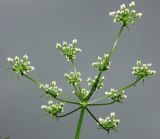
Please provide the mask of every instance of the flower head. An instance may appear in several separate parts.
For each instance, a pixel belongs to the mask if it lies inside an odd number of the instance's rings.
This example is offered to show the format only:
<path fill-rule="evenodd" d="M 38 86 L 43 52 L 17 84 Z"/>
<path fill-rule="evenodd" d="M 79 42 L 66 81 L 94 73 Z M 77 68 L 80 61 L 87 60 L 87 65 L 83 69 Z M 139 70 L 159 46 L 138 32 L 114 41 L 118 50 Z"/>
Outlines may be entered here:
<path fill-rule="evenodd" d="M 52 81 L 51 85 L 50 86 L 47 84 L 40 84 L 40 86 L 39 87 L 47 93 L 45 94 L 48 94 L 54 97 L 56 97 L 61 93 L 62 93 L 63 90 L 61 88 L 57 88 L 59 87 L 57 86 L 55 81 Z M 50 100 L 49 103 L 52 103 Z"/>
<path fill-rule="evenodd" d="M 103 86 L 104 76 L 102 76 L 99 80 L 98 84 L 97 85 L 96 89 L 101 89 Z M 97 76 L 95 76 L 95 79 L 88 78 L 87 80 L 88 86 L 91 86 L 92 87 L 96 80 Z"/>
<path fill-rule="evenodd" d="M 76 47 L 77 45 L 77 41 L 78 40 L 74 39 L 71 44 L 66 43 L 68 42 L 63 42 L 63 44 L 57 43 L 56 47 L 61 53 L 63 55 L 67 58 L 68 61 L 70 61 L 76 58 L 76 56 L 80 51 L 81 53 L 81 49 Z"/>
<path fill-rule="evenodd" d="M 125 95 L 125 91 L 123 90 L 119 91 L 112 88 L 111 87 L 110 92 L 107 92 L 105 93 L 106 97 L 116 102 L 121 102 L 128 97 Z"/>
<path fill-rule="evenodd" d="M 76 83 L 81 82 L 81 77 L 80 79 L 81 73 L 79 72 L 74 73 L 76 72 L 70 72 L 69 74 L 65 73 L 64 76 L 64 77 L 68 82 L 70 84 L 78 84 Z"/>
<path fill-rule="evenodd" d="M 109 12 L 109 16 L 113 16 L 114 19 L 112 20 L 116 23 L 121 22 L 124 26 L 128 26 L 129 24 L 133 24 L 137 19 L 142 17 L 142 13 L 136 12 L 135 7 L 135 3 L 133 0 L 129 5 L 129 9 L 128 7 L 127 9 L 125 4 L 120 5 L 120 10 L 111 12 Z"/>
<path fill-rule="evenodd" d="M 109 62 L 105 64 L 106 61 L 108 60 L 109 56 L 108 54 L 104 54 L 104 59 L 103 59 L 100 57 L 98 57 L 98 61 L 97 62 L 93 62 L 92 64 L 92 68 L 93 67 L 97 68 L 97 70 L 101 70 L 106 71 L 104 70 L 109 70 L 109 65 L 110 67 L 111 62 L 107 61 Z"/>
<path fill-rule="evenodd" d="M 157 72 L 155 70 L 151 70 L 152 63 L 151 65 L 151 63 L 147 64 L 143 64 L 141 61 L 137 61 L 136 66 L 137 67 L 133 67 L 133 69 L 132 74 L 139 77 L 144 78 L 144 77 L 148 77 L 155 74 Z"/>
<path fill-rule="evenodd" d="M 30 60 L 29 62 L 28 57 L 26 54 L 22 57 L 24 58 L 18 58 L 20 57 L 16 56 L 13 58 L 8 57 L 7 60 L 12 66 L 12 70 L 17 74 L 21 74 L 22 76 L 28 72 L 30 72 L 34 70 L 35 68 L 34 67 L 30 65 Z"/>
<path fill-rule="evenodd" d="M 53 101 L 49 100 L 48 103 L 48 105 L 42 105 L 41 108 L 42 110 L 50 114 L 54 117 L 58 116 L 56 115 L 64 111 L 64 107 L 63 109 L 64 103 L 59 103 L 53 104 Z"/>
<path fill-rule="evenodd" d="M 80 92 L 78 94 L 79 98 L 83 99 L 84 101 L 85 97 L 86 99 L 89 94 L 89 91 L 88 91 L 84 88 L 82 88 Z"/>
<path fill-rule="evenodd" d="M 114 127 L 118 127 L 117 126 L 120 122 L 120 121 L 118 118 L 117 120 L 115 114 L 113 111 L 110 115 L 110 117 L 106 117 L 105 119 L 101 118 L 99 118 L 99 123 L 97 123 L 100 127 L 101 126 L 109 131 L 110 130 L 116 128 Z M 99 124 L 100 122 L 100 125 Z"/>

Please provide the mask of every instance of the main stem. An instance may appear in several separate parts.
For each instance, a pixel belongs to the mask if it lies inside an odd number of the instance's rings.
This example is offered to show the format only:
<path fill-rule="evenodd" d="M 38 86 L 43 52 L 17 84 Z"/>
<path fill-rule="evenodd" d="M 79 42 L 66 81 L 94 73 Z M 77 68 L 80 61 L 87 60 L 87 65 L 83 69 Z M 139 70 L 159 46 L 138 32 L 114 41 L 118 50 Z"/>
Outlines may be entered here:
<path fill-rule="evenodd" d="M 80 135 L 81 128 L 83 120 L 85 108 L 83 107 L 81 110 L 79 119 L 76 132 L 75 139 L 79 139 Z"/>
<path fill-rule="evenodd" d="M 106 58 L 104 63 L 103 66 L 104 68 L 108 62 L 109 62 L 115 48 L 120 39 L 121 36 L 124 28 L 126 26 L 122 25 L 120 30 L 112 47 L 109 53 L 109 57 L 107 59 Z M 98 83 L 103 71 L 103 70 L 104 69 L 100 70 L 94 84 L 93 85 L 90 90 L 90 92 L 86 100 L 88 101 L 95 91 Z"/>

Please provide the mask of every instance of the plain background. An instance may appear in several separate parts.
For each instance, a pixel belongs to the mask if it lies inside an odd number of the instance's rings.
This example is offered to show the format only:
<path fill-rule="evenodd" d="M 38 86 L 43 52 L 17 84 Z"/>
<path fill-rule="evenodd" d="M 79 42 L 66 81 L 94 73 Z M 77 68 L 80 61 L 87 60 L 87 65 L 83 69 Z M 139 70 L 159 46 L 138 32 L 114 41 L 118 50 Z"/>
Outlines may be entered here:
<path fill-rule="evenodd" d="M 91 63 L 97 60 L 97 56 L 102 56 L 105 51 L 109 52 L 116 35 L 120 28 L 120 24 L 114 24 L 111 17 L 107 16 L 109 11 L 117 10 L 120 4 L 124 3 L 128 4 L 132 1 L 122 0 L 0 0 L 0 91 L 0 135 L 4 137 L 10 135 L 11 139 L 73 139 L 75 133 L 79 112 L 77 112 L 72 115 L 58 121 L 53 121 L 49 115 L 46 116 L 40 109 L 41 105 L 47 103 L 48 99 L 44 97 L 39 97 L 44 93 L 32 83 L 26 79 L 21 78 L 19 83 L 15 76 L 9 77 L 12 75 L 11 71 L 4 71 L 9 65 L 6 60 L 7 57 L 22 56 L 26 53 L 30 58 L 31 64 L 34 65 L 36 70 L 30 74 L 34 78 L 43 83 L 49 83 L 53 80 L 56 80 L 58 85 L 68 94 L 72 95 L 72 87 L 67 84 L 63 78 L 63 73 L 72 71 L 72 69 L 64 57 L 59 54 L 55 47 L 56 42 L 61 42 L 64 40 L 69 42 L 73 39 L 78 38 L 78 46 L 82 49 L 82 53 L 78 55 L 76 65 L 78 70 L 81 71 L 83 80 L 82 86 L 87 87 L 85 80 L 88 76 L 93 78 L 96 74 L 96 70 L 91 67 Z M 159 54 L 160 50 L 159 44 L 160 28 L 160 15 L 159 0 L 136 0 L 136 9 L 144 14 L 142 19 L 135 24 L 130 26 L 130 32 L 126 29 L 120 41 L 112 58 L 112 63 L 111 70 L 104 74 L 106 78 L 104 89 L 98 91 L 93 98 L 103 96 L 105 91 L 107 91 L 112 87 L 116 89 L 126 85 L 136 79 L 131 75 L 132 69 L 137 60 L 141 60 L 145 63 L 153 63 L 153 68 L 157 70 L 157 76 L 145 80 L 144 87 L 141 82 L 134 88 L 129 89 L 127 92 L 128 99 L 122 104 L 115 104 L 110 106 L 90 108 L 97 117 L 106 117 L 110 112 L 115 111 L 121 122 L 117 128 L 119 133 L 111 132 L 109 136 L 105 131 L 97 129 L 96 123 L 87 113 L 85 116 L 81 133 L 81 139 L 147 139 L 156 139 L 160 138 L 160 107 L 160 72 L 160 58 Z M 72 110 L 75 106 L 65 105 L 65 112 Z"/>

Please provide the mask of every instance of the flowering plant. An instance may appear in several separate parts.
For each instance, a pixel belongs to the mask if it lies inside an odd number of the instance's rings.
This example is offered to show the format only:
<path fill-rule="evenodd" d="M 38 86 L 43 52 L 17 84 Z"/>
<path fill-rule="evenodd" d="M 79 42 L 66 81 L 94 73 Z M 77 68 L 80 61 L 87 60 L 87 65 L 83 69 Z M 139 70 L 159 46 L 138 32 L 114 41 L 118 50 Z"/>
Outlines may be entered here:
<path fill-rule="evenodd" d="M 76 57 L 81 51 L 81 49 L 77 47 L 77 40 L 75 39 L 70 43 L 65 42 L 56 44 L 56 47 L 61 54 L 65 56 L 68 62 L 70 62 L 73 68 L 73 71 L 64 74 L 64 78 L 68 83 L 69 85 L 73 86 L 73 92 L 77 97 L 79 101 L 71 100 L 60 97 L 60 95 L 66 95 L 61 88 L 58 87 L 55 81 L 50 84 L 43 84 L 30 77 L 28 73 L 34 70 L 34 67 L 30 65 L 30 62 L 27 55 L 24 55 L 23 58 L 18 57 L 12 58 L 7 59 L 11 65 L 11 69 L 15 72 L 17 76 L 21 76 L 27 78 L 38 86 L 45 94 L 49 96 L 53 99 L 59 101 L 59 103 L 53 103 L 53 100 L 49 100 L 47 105 L 42 105 L 41 107 L 44 112 L 50 114 L 54 118 L 62 118 L 66 116 L 70 115 L 79 110 L 81 111 L 79 119 L 76 130 L 75 139 L 80 139 L 80 134 L 81 128 L 85 112 L 88 112 L 90 115 L 96 122 L 100 129 L 104 129 L 109 133 L 110 130 L 115 130 L 120 121 L 116 116 L 115 112 L 111 112 L 110 116 L 105 118 L 101 118 L 97 119 L 91 111 L 89 107 L 98 106 L 110 105 L 114 103 L 120 103 L 124 101 L 127 97 L 125 93 L 127 89 L 135 86 L 138 82 L 143 81 L 146 77 L 148 78 L 156 73 L 156 71 L 151 69 L 152 63 L 147 64 L 143 64 L 141 61 L 137 61 L 136 66 L 137 67 L 133 67 L 132 75 L 136 78 L 133 82 L 119 89 L 115 89 L 111 88 L 109 92 L 105 92 L 104 96 L 95 100 L 91 101 L 90 100 L 94 93 L 98 90 L 102 88 L 104 83 L 103 83 L 105 79 L 103 75 L 104 72 L 110 70 L 111 62 L 111 58 L 113 54 L 115 48 L 119 41 L 124 29 L 130 27 L 128 26 L 134 23 L 142 17 L 142 13 L 136 12 L 135 7 L 135 3 L 134 1 L 129 4 L 129 8 L 127 8 L 125 4 L 120 5 L 120 10 L 111 12 L 108 14 L 113 17 L 113 21 L 116 23 L 121 23 L 121 28 L 109 53 L 109 54 L 104 53 L 103 58 L 98 56 L 97 62 L 92 62 L 92 67 L 96 69 L 98 72 L 97 76 L 93 79 L 89 78 L 86 80 L 89 86 L 89 90 L 81 87 L 81 73 L 76 69 L 75 62 Z M 61 114 L 64 110 L 64 104 L 70 104 L 77 105 L 77 108 L 69 112 L 70 113 Z M 96 103 L 99 101 L 106 98 L 109 100 L 104 103 Z"/>

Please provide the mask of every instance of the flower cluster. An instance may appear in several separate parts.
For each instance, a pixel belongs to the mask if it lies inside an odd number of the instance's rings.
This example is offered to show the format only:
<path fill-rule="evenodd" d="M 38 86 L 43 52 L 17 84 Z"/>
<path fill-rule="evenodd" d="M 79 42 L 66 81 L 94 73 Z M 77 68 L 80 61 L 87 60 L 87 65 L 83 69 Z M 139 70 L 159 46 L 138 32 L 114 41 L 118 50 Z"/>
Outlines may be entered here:
<path fill-rule="evenodd" d="M 109 70 L 109 65 L 110 67 L 111 62 L 109 62 L 105 64 L 106 60 L 107 62 L 109 58 L 109 55 L 108 54 L 104 54 L 104 59 L 103 59 L 100 57 L 98 57 L 98 61 L 97 62 L 93 62 L 92 64 L 92 68 L 93 67 L 97 68 L 97 70 L 101 70 L 106 71 L 104 70 Z"/>
<path fill-rule="evenodd" d="M 64 76 L 65 79 L 67 80 L 69 84 L 74 84 L 72 85 L 77 84 L 77 82 L 81 82 L 81 77 L 80 79 L 81 73 L 79 72 L 70 72 L 69 74 L 65 73 Z"/>
<path fill-rule="evenodd" d="M 147 64 L 143 64 L 141 61 L 137 61 L 136 65 L 138 66 L 134 67 L 133 68 L 132 74 L 136 76 L 144 78 L 144 77 L 148 77 L 155 74 L 156 72 L 157 71 L 153 70 L 150 69 L 152 65 L 151 63 Z"/>
<path fill-rule="evenodd" d="M 103 86 L 104 76 L 102 76 L 99 80 L 98 84 L 97 85 L 96 89 L 101 89 Z M 88 86 L 91 86 L 92 87 L 96 80 L 97 76 L 95 76 L 95 79 L 88 78 L 87 80 Z"/>
<path fill-rule="evenodd" d="M 63 109 L 64 103 L 59 103 L 53 104 L 53 101 L 49 100 L 48 103 L 48 105 L 43 105 L 42 104 L 41 109 L 50 114 L 52 114 L 53 117 L 58 116 L 56 115 L 64 111 L 64 107 Z"/>
<path fill-rule="evenodd" d="M 120 121 L 118 118 L 117 120 L 115 114 L 113 111 L 110 115 L 110 117 L 106 117 L 105 119 L 99 118 L 99 123 L 96 123 L 99 125 L 100 122 L 101 126 L 109 131 L 110 129 L 114 129 L 120 122 Z"/>
<path fill-rule="evenodd" d="M 24 58 L 20 58 L 17 56 L 16 55 L 14 59 L 9 57 L 8 56 L 7 60 L 12 66 L 12 70 L 17 74 L 21 74 L 23 76 L 25 74 L 27 73 L 25 72 L 30 72 L 34 70 L 34 67 L 30 65 L 30 60 L 29 62 L 28 57 L 26 54 L 22 57 Z"/>
<path fill-rule="evenodd" d="M 47 84 L 43 85 L 45 84 L 40 84 L 40 86 L 39 87 L 47 93 L 45 94 L 53 95 L 51 96 L 56 97 L 61 93 L 62 93 L 63 90 L 60 88 L 58 88 L 55 81 L 52 81 L 51 85 L 50 86 Z"/>
<path fill-rule="evenodd" d="M 135 3 L 133 0 L 129 5 L 130 8 L 128 9 L 125 4 L 123 4 L 120 6 L 120 10 L 117 11 L 109 12 L 110 17 L 111 16 L 113 16 L 114 20 L 112 20 L 116 23 L 120 22 L 125 26 L 130 25 L 128 24 L 133 24 L 136 20 L 137 19 L 142 17 L 142 13 L 136 12 L 135 7 Z"/>
<path fill-rule="evenodd" d="M 57 43 L 56 48 L 60 50 L 58 51 L 60 51 L 62 55 L 66 56 L 67 60 L 70 61 L 76 58 L 76 53 L 77 55 L 80 51 L 81 53 L 81 49 L 76 47 L 77 45 L 77 40 L 75 40 L 77 39 L 73 40 L 71 44 L 66 43 L 68 42 L 63 42 L 63 44 Z"/>
<path fill-rule="evenodd" d="M 116 102 L 121 102 L 128 97 L 125 95 L 125 91 L 123 90 L 119 91 L 112 88 L 111 87 L 110 92 L 105 92 L 106 97 Z"/>
<path fill-rule="evenodd" d="M 89 94 L 89 91 L 88 91 L 84 88 L 82 88 L 80 92 L 78 94 L 79 98 L 83 99 L 84 101 L 85 97 L 86 99 Z"/>

